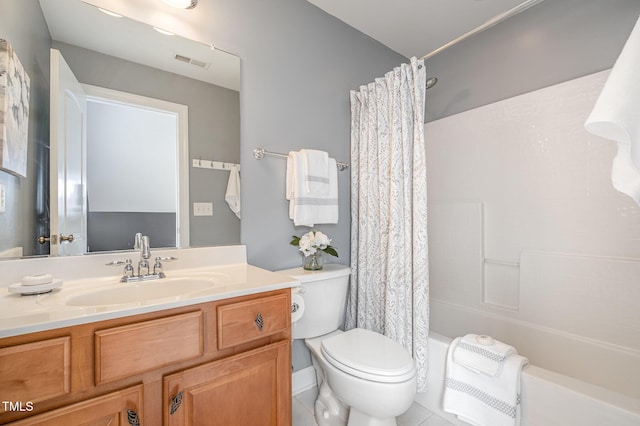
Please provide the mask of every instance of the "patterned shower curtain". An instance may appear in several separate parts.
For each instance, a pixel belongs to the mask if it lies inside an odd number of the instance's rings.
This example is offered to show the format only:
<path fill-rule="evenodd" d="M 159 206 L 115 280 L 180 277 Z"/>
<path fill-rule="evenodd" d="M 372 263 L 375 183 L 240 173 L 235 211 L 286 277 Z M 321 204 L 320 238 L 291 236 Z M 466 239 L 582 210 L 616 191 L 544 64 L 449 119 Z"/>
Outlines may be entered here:
<path fill-rule="evenodd" d="M 428 288 L 427 203 L 426 150 L 424 139 L 424 109 L 426 74 L 423 61 L 412 58 L 410 64 L 404 64 L 357 91 L 351 91 L 351 216 L 351 284 L 347 309 L 346 328 L 360 327 L 381 333 L 399 342 L 412 354 L 418 369 L 418 392 L 426 389 L 429 311 Z"/>

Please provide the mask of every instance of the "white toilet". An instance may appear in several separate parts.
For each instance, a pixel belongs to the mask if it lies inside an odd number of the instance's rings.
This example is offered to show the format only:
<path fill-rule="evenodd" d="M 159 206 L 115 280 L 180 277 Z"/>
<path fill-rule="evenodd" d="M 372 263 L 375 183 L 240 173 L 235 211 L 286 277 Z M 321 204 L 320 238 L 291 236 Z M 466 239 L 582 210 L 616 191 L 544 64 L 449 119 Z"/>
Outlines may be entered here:
<path fill-rule="evenodd" d="M 395 417 L 405 412 L 412 404 L 416 391 L 416 369 L 412 357 L 400 344 L 378 333 L 358 328 L 345 332 L 340 331 L 345 313 L 350 268 L 342 265 L 328 264 L 320 271 L 307 271 L 301 268 L 290 269 L 278 272 L 301 280 L 302 286 L 297 293 L 303 300 L 294 295 L 292 302 L 304 307 L 301 316 L 292 313 L 292 335 L 294 339 L 304 339 L 311 352 L 319 388 L 318 397 L 315 404 L 315 417 L 319 426 L 334 426 L 347 424 L 351 426 L 387 426 L 396 425 Z"/>

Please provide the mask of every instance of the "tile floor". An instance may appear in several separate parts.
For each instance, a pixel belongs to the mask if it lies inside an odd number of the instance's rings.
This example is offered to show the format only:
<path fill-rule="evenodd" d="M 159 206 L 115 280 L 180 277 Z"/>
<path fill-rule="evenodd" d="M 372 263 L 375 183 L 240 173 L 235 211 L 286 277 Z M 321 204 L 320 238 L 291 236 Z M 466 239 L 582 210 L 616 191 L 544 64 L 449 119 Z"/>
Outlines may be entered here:
<path fill-rule="evenodd" d="M 317 426 L 313 413 L 313 409 L 317 393 L 317 388 L 312 388 L 293 397 L 292 405 L 293 417 L 293 426 Z M 452 426 L 452 423 L 436 415 L 429 410 L 418 404 L 414 403 L 406 413 L 396 419 L 399 426 Z"/>

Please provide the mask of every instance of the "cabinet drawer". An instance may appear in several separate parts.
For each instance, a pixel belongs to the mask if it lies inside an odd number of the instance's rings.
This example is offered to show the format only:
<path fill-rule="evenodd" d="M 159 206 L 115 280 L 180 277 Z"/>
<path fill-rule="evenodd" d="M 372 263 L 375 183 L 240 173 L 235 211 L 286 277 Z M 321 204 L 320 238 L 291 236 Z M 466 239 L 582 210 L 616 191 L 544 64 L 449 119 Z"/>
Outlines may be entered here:
<path fill-rule="evenodd" d="M 70 337 L 62 337 L 13 346 L 0 349 L 0 391 L 2 400 L 15 401 L 29 401 L 35 403 L 51 398 L 69 393 L 70 389 Z"/>
<path fill-rule="evenodd" d="M 107 329 L 95 332 L 95 384 L 112 381 L 165 366 L 174 363 L 198 357 L 203 354 L 203 318 L 202 311 L 198 311 L 139 323 Z"/>
<path fill-rule="evenodd" d="M 223 305 L 217 307 L 218 348 L 223 349 L 247 342 L 261 337 L 268 336 L 286 330 L 290 325 L 290 299 L 287 293 L 257 299 Z"/>
<path fill-rule="evenodd" d="M 139 424 L 143 424 L 143 386 L 140 385 L 111 393 L 28 418 L 11 424 L 17 426 L 59 426 L 82 425 L 125 425 L 136 424 L 134 419 L 138 420 Z"/>

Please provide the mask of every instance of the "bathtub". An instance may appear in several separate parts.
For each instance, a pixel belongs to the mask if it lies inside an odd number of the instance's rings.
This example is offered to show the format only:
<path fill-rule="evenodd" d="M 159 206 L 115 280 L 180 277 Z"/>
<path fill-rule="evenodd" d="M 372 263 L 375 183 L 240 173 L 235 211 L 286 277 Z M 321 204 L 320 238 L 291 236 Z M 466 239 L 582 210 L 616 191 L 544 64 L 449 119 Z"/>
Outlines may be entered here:
<path fill-rule="evenodd" d="M 522 426 L 640 426 L 640 400 L 531 365 L 526 365 L 522 371 Z M 467 425 L 442 410 L 442 401 L 447 349 L 452 339 L 432 332 L 429 339 L 429 352 L 428 391 L 416 395 L 416 402 L 457 425 Z"/>

